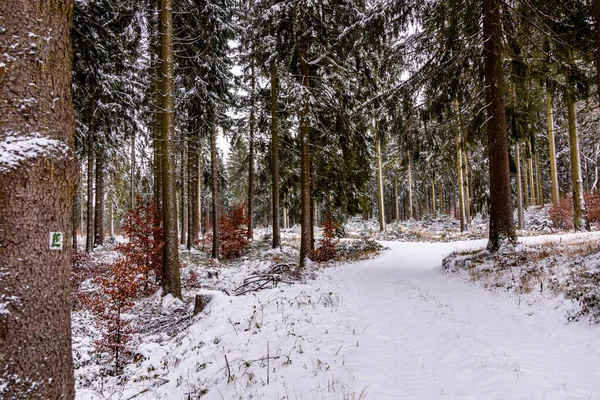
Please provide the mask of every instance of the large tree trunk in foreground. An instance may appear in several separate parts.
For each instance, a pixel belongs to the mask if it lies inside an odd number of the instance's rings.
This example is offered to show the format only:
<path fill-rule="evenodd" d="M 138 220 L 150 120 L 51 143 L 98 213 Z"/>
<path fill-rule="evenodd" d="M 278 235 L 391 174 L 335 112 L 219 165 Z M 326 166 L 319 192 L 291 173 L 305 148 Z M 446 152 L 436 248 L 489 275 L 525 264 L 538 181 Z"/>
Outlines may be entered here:
<path fill-rule="evenodd" d="M 301 232 L 300 265 L 301 268 L 305 266 L 305 260 L 309 253 L 312 247 L 311 226 L 311 206 L 310 153 L 309 143 L 310 141 L 310 127 L 309 123 L 310 103 L 307 95 L 305 99 L 302 108 L 300 120 L 301 161 Z M 309 67 L 307 63 L 307 50 L 301 49 L 299 53 L 302 75 L 302 83 L 305 89 L 309 91 L 310 83 Z"/>
<path fill-rule="evenodd" d="M 566 98 L 567 102 L 570 154 L 571 173 L 572 183 L 573 207 L 574 227 L 575 231 L 590 230 L 589 222 L 587 218 L 584 197 L 583 183 L 581 171 L 581 166 L 579 145 L 576 122 L 576 118 L 575 101 L 573 93 L 574 87 L 570 73 L 567 71 L 566 78 L 567 87 Z"/>
<path fill-rule="evenodd" d="M 104 204 L 105 190 L 104 167 L 105 152 L 100 148 L 96 153 L 95 190 L 95 205 L 94 210 L 95 214 L 94 219 L 94 245 L 99 246 L 103 245 L 105 237 L 104 226 Z"/>
<path fill-rule="evenodd" d="M 211 257 L 218 260 L 220 258 L 219 249 L 219 237 L 220 233 L 219 228 L 219 189 L 217 149 L 216 148 L 216 128 L 214 120 L 211 124 L 210 142 L 211 164 L 212 186 L 212 221 L 213 241 Z"/>
<path fill-rule="evenodd" d="M 0 36 L 0 49 L 6 53 L 0 68 L 0 178 L 0 396 L 4 399 L 74 399 L 74 384 L 71 348 L 70 293 L 72 214 L 73 197 L 78 177 L 78 170 L 72 149 L 75 126 L 70 86 L 72 61 L 71 30 L 73 2 L 68 0 L 21 1 L 0 1 L 0 23 L 5 31 Z M 29 106 L 19 106 L 24 98 L 34 99 Z M 31 47 L 32 37 L 40 38 L 38 47 Z"/>
<path fill-rule="evenodd" d="M 505 241 L 516 243 L 516 232 L 513 218 L 512 197 L 510 182 L 509 159 L 509 150 L 504 95 L 504 78 L 502 48 L 503 39 L 500 9 L 500 0 L 483 0 L 484 71 L 486 87 L 487 114 L 488 118 L 487 124 L 489 155 L 490 192 L 490 214 L 488 251 L 497 252 Z"/>
<path fill-rule="evenodd" d="M 278 120 L 277 111 L 278 89 L 278 84 L 277 67 L 274 60 L 270 65 L 271 95 L 271 116 L 272 122 L 271 131 L 272 135 L 271 140 L 272 162 L 272 247 L 275 248 L 281 246 L 279 212 L 280 206 L 279 187 L 280 189 L 279 178 L 279 152 L 278 148 L 279 140 Z"/>
<path fill-rule="evenodd" d="M 94 190 L 94 165 L 95 143 L 95 126 L 94 122 L 95 102 L 95 91 L 93 88 L 90 99 L 90 111 L 88 125 L 88 143 L 87 178 L 87 204 L 86 239 L 86 252 L 90 253 L 93 249 L 94 241 L 94 210 L 93 206 Z"/>
<path fill-rule="evenodd" d="M 163 152 L 162 161 L 163 236 L 164 240 L 163 257 L 163 274 L 162 279 L 163 295 L 170 294 L 178 298 L 182 299 L 179 266 L 177 219 L 176 190 L 175 186 L 176 176 L 175 164 L 174 127 L 174 64 L 173 39 L 172 0 L 161 0 L 161 48 L 162 70 L 162 114 L 161 125 L 162 147 Z"/>

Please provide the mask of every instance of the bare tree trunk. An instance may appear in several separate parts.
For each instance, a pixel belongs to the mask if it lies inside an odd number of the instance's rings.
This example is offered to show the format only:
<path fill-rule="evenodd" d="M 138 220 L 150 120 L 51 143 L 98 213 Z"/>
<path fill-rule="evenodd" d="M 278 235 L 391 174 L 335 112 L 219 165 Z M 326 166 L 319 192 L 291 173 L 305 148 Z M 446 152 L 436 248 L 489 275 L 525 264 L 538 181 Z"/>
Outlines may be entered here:
<path fill-rule="evenodd" d="M 95 224 L 94 233 L 95 231 L 94 240 L 94 245 L 99 246 L 103 245 L 105 237 L 104 226 L 104 204 L 105 190 L 104 167 L 105 152 L 101 149 L 96 152 L 95 191 L 95 207 L 94 226 Z"/>
<path fill-rule="evenodd" d="M 554 206 L 558 206 L 560 199 L 560 195 L 558 183 L 557 167 L 554 132 L 553 115 L 551 93 L 546 85 L 546 104 L 547 126 L 549 146 L 550 171 L 551 175 L 552 202 Z"/>
<path fill-rule="evenodd" d="M 71 45 L 72 1 L 47 0 L 43 1 L 0 1 L 0 47 L 2 54 L 0 68 L 0 144 L 15 144 L 17 150 L 8 146 L 1 151 L 0 162 L 0 318 L 0 396 L 4 399 L 74 399 L 74 383 L 71 348 L 70 291 L 73 198 L 78 180 L 78 168 L 73 151 L 75 123 L 72 105 L 71 86 L 72 49 Z M 31 99 L 30 106 L 20 106 L 22 99 Z M 18 147 L 30 149 L 26 154 L 19 152 Z"/>
<path fill-rule="evenodd" d="M 524 228 L 523 205 L 522 181 L 520 180 L 522 179 L 520 153 L 520 146 L 518 142 L 515 145 L 515 153 L 517 169 L 516 176 L 517 205 L 518 211 L 518 229 L 523 230 Z"/>
<path fill-rule="evenodd" d="M 109 203 L 109 236 L 113 239 L 115 235 L 114 226 L 114 184 L 113 184 L 110 190 Z"/>
<path fill-rule="evenodd" d="M 573 201 L 573 207 L 574 227 L 575 231 L 590 230 L 589 222 L 587 218 L 583 189 L 583 183 L 581 175 L 581 166 L 579 145 L 576 122 L 576 113 L 574 96 L 572 92 L 574 89 L 570 72 L 566 72 L 567 91 L 566 95 L 568 112 L 569 142 L 570 146 L 570 155 Z"/>
<path fill-rule="evenodd" d="M 414 218 L 413 209 L 413 192 L 412 171 L 412 161 L 409 155 L 408 168 L 408 217 L 410 221 Z"/>
<path fill-rule="evenodd" d="M 386 230 L 385 210 L 384 201 L 383 175 L 382 166 L 382 158 L 381 143 L 379 137 L 376 140 L 377 166 L 377 171 L 378 203 L 378 211 L 380 231 L 382 232 Z"/>
<path fill-rule="evenodd" d="M 279 178 L 279 153 L 278 148 L 279 140 L 277 108 L 278 94 L 278 84 L 277 67 L 275 61 L 272 61 L 270 66 L 271 94 L 271 116 L 272 122 L 271 129 L 272 137 L 271 135 L 272 169 L 272 248 L 281 247 L 280 231 L 279 210 L 279 198 L 280 185 Z"/>
<path fill-rule="evenodd" d="M 535 154 L 535 158 L 536 184 L 537 204 L 539 205 L 543 205 L 543 196 L 541 182 L 541 177 L 539 159 L 537 152 Z"/>
<path fill-rule="evenodd" d="M 489 149 L 490 203 L 489 241 L 487 247 L 490 252 L 497 252 L 505 241 L 516 243 L 517 237 L 513 218 L 512 197 L 510 182 L 509 159 L 509 148 L 506 119 L 504 95 L 503 44 L 502 22 L 500 11 L 500 0 L 483 0 L 483 7 L 484 71 L 486 87 L 488 145 Z"/>
<path fill-rule="evenodd" d="M 310 142 L 310 128 L 309 123 L 310 105 L 307 93 L 302 108 L 300 122 L 301 162 L 301 232 L 300 265 L 302 269 L 305 265 L 305 260 L 309 253 L 312 247 L 311 228 L 311 210 L 310 205 L 311 201 L 310 168 L 311 170 L 309 140 Z M 310 90 L 310 80 L 309 67 L 307 63 L 307 49 L 301 48 L 299 51 L 301 70 L 303 80 L 302 83 L 305 90 Z"/>
<path fill-rule="evenodd" d="M 437 199 L 436 194 L 436 190 L 435 179 L 436 178 L 432 177 L 431 186 L 431 196 L 432 210 L 431 210 L 433 215 L 437 215 L 437 208 L 436 201 Z"/>
<path fill-rule="evenodd" d="M 462 173 L 464 188 L 463 187 L 464 198 L 463 196 L 464 202 L 465 224 L 468 226 L 471 222 L 471 212 L 470 189 L 470 181 L 467 166 L 469 164 L 467 156 L 466 147 L 463 139 L 461 135 L 461 146 L 463 159 L 462 168 Z"/>
<path fill-rule="evenodd" d="M 161 160 L 162 165 L 163 233 L 164 244 L 163 253 L 163 273 L 162 277 L 163 295 L 170 294 L 177 298 L 182 299 L 179 263 L 177 221 L 177 208 L 175 192 L 176 176 L 175 161 L 174 132 L 175 123 L 174 118 L 174 68 L 173 35 L 172 0 L 162 0 L 160 17 L 161 37 L 162 83 L 161 88 L 162 110 L 161 126 L 162 148 L 163 154 Z"/>
<path fill-rule="evenodd" d="M 74 196 L 73 196 L 72 219 L 72 248 L 75 250 L 79 249 L 78 248 L 77 231 L 78 209 L 79 204 L 78 193 L 78 188 L 76 187 Z"/>
<path fill-rule="evenodd" d="M 86 223 L 87 227 L 86 234 L 86 252 L 90 253 L 93 249 L 94 241 L 94 211 L 93 207 L 94 189 L 94 178 L 95 130 L 94 118 L 95 108 L 95 91 L 93 88 L 90 99 L 90 112 L 88 126 L 88 142 L 87 187 L 87 219 Z"/>
<path fill-rule="evenodd" d="M 199 179 L 198 156 L 199 144 L 195 134 L 190 133 L 188 149 L 188 168 L 187 166 L 188 174 L 188 230 L 186 247 L 189 251 L 194 247 L 194 241 L 198 238 L 199 232 L 199 223 L 198 204 L 199 200 L 197 186 L 199 183 Z M 190 132 L 194 127 L 190 125 Z"/>
<path fill-rule="evenodd" d="M 220 258 L 219 249 L 219 190 L 218 169 L 218 165 L 216 143 L 216 124 L 213 117 L 211 125 L 210 141 L 211 157 L 212 190 L 212 222 L 213 240 L 211 257 L 217 260 Z"/>
<path fill-rule="evenodd" d="M 465 203 L 464 198 L 464 187 L 463 178 L 462 155 L 460 141 L 461 143 L 459 129 L 457 129 L 456 143 L 456 147 L 457 155 L 456 154 L 457 162 L 458 188 L 459 215 L 460 223 L 460 231 L 464 232 L 466 228 Z"/>
<path fill-rule="evenodd" d="M 528 172 L 530 192 L 530 198 L 529 203 L 532 205 L 536 204 L 537 194 L 536 196 L 535 180 L 534 176 L 533 157 L 533 151 L 530 140 L 528 138 L 527 142 L 527 152 L 528 156 L 527 158 Z"/>
<path fill-rule="evenodd" d="M 525 207 L 525 209 L 528 209 L 530 204 L 529 199 L 530 199 L 529 194 L 529 186 L 527 174 L 527 166 L 526 157 L 523 157 L 522 163 L 523 179 L 523 195 Z M 526 149 L 523 149 L 525 152 L 526 154 Z M 518 145 L 521 147 L 521 144 Z"/>
<path fill-rule="evenodd" d="M 135 164 L 136 160 L 135 153 L 135 131 L 132 135 L 131 151 L 130 162 L 131 162 L 130 169 L 130 208 L 132 211 L 135 207 Z"/>
<path fill-rule="evenodd" d="M 153 119 L 152 125 L 153 141 L 153 200 L 154 204 L 162 214 L 162 162 L 163 152 L 161 126 L 162 126 L 162 111 L 163 103 L 161 91 L 162 79 L 161 73 L 160 46 L 160 36 L 158 32 L 162 29 L 160 19 L 160 0 L 149 0 L 149 5 L 150 15 L 148 19 L 151 25 L 150 34 L 150 43 L 151 47 L 150 62 L 151 68 L 153 72 L 152 83 Z"/>
<path fill-rule="evenodd" d="M 396 170 L 394 184 L 395 205 L 395 216 L 396 221 L 400 221 L 399 206 L 399 186 L 398 177 L 398 173 Z"/>
<path fill-rule="evenodd" d="M 181 166 L 182 170 L 181 191 L 181 222 L 180 245 L 187 245 L 188 223 L 188 155 L 188 146 L 187 141 L 185 138 L 182 147 L 182 155 Z"/>
<path fill-rule="evenodd" d="M 598 95 L 600 96 L 600 0 L 593 0 L 593 11 L 595 23 L 595 43 L 596 49 L 595 53 L 596 63 L 596 75 L 598 91 Z"/>
<path fill-rule="evenodd" d="M 249 239 L 253 239 L 253 225 L 254 203 L 255 155 L 255 107 L 256 85 L 255 70 L 253 62 L 251 68 L 251 98 L 249 128 L 249 151 L 248 160 L 249 160 L 248 179 L 248 231 L 247 235 Z M 274 96 L 272 92 L 270 96 Z"/>

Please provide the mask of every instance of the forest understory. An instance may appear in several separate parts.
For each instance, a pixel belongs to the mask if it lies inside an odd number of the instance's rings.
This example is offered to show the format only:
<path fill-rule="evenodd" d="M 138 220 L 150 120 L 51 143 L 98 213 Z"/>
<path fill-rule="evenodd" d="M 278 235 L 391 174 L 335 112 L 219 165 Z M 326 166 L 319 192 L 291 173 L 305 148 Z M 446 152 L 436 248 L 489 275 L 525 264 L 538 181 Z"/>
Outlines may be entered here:
<path fill-rule="evenodd" d="M 346 366 L 348 348 L 360 347 L 361 333 L 356 331 L 366 329 L 341 303 L 346 301 L 336 277 L 340 270 L 359 268 L 365 262 L 377 263 L 382 254 L 394 253 L 387 246 L 393 243 L 440 243 L 433 254 L 439 254 L 440 261 L 430 266 L 437 278 L 453 282 L 448 273 L 483 288 L 477 290 L 509 298 L 511 308 L 532 315 L 550 313 L 551 319 L 565 327 L 586 323 L 598 335 L 595 323 L 599 322 L 600 232 L 569 234 L 554 228 L 547 207 L 530 207 L 526 214 L 528 230 L 520 231 L 522 242 L 510 251 L 493 255 L 484 250 L 487 221 L 476 217 L 465 232 L 460 232 L 455 218 L 446 215 L 426 216 L 420 221 L 411 220 L 388 225 L 386 232 L 380 232 L 378 222 L 355 217 L 346 222 L 333 241 L 336 251 L 335 259 L 321 263 L 311 263 L 300 273 L 297 269 L 300 234 L 298 226 L 281 231 L 282 245 L 274 250 L 271 246 L 270 228 L 259 228 L 251 245 L 237 258 L 216 263 L 210 259 L 210 251 L 180 249 L 183 301 L 167 296 L 156 286 L 133 300 L 131 308 L 121 316 L 128 329 L 128 336 L 123 338 L 120 355 L 115 356 L 114 347 L 102 347 L 98 340 L 107 330 L 108 324 L 84 306 L 73 311 L 73 352 L 78 399 L 182 398 L 231 399 L 271 398 L 288 399 L 363 399 L 392 398 L 374 394 L 390 386 L 376 379 L 373 387 L 357 385 L 356 377 L 369 368 L 369 360 L 364 360 L 366 366 Z M 91 264 L 116 259 L 115 245 L 129 240 L 119 236 L 92 252 Z M 85 292 L 98 290 L 92 278 L 78 287 Z M 361 308 L 377 315 L 376 306 L 366 300 Z M 424 295 L 418 288 L 419 295 L 430 303 L 437 293 Z M 330 333 L 336 335 L 335 339 L 327 340 Z"/>

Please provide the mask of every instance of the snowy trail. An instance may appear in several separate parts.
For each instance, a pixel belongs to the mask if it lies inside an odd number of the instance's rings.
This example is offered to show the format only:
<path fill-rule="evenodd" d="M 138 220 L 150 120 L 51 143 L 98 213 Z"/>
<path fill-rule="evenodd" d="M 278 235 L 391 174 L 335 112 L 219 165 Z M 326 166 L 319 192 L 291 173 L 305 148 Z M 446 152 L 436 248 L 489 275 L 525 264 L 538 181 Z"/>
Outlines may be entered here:
<path fill-rule="evenodd" d="M 210 400 L 319 400 L 540 399 L 600 399 L 600 327 L 586 322 L 567 323 L 565 313 L 571 302 L 549 296 L 531 304 L 525 304 L 534 297 L 523 297 L 487 291 L 477 283 L 470 283 L 441 271 L 442 257 L 455 250 L 484 248 L 486 240 L 448 243 L 384 242 L 389 249 L 374 259 L 321 270 L 315 280 L 235 297 L 217 293 L 205 312 L 189 327 L 173 337 L 160 336 L 142 345 L 138 351 L 147 357 L 142 363 L 129 365 L 125 373 L 129 378 L 124 386 L 111 384 L 79 388 L 77 395 L 79 400 L 116 399 L 156 400 L 199 398 Z M 577 239 L 577 234 L 526 238 L 529 243 Z M 600 239 L 600 233 L 584 234 L 587 239 Z"/>
<path fill-rule="evenodd" d="M 453 250 L 484 247 L 485 241 L 450 243 L 413 243 L 389 242 L 384 244 L 392 249 L 378 258 L 353 267 L 344 267 L 334 273 L 339 285 L 342 308 L 355 320 L 358 345 L 344 354 L 346 367 L 351 371 L 353 388 L 358 394 L 364 389 L 368 399 L 424 399 L 445 398 L 468 399 L 600 399 L 600 337 L 598 329 L 585 324 L 566 324 L 564 315 L 546 305 L 546 309 L 517 305 L 516 298 L 487 292 L 480 287 L 440 273 L 442 257 Z"/>

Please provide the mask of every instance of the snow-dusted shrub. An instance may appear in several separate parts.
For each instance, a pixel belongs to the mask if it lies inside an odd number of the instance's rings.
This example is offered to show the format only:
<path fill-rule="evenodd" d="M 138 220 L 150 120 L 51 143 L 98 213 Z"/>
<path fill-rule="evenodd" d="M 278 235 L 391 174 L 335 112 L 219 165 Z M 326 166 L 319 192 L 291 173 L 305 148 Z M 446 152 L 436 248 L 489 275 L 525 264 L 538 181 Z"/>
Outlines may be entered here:
<path fill-rule="evenodd" d="M 316 262 L 325 262 L 337 258 L 337 250 L 335 241 L 336 235 L 336 230 L 339 226 L 336 221 L 333 220 L 330 214 L 327 215 L 323 225 L 323 230 L 322 237 L 319 241 L 319 246 L 311 252 L 310 259 Z"/>
<path fill-rule="evenodd" d="M 566 198 L 562 199 L 556 207 L 552 207 L 549 211 L 549 214 L 555 228 L 566 230 L 573 229 L 574 224 L 573 217 L 573 209 L 572 194 L 569 194 Z M 584 197 L 588 220 L 591 226 L 600 227 L 600 193 L 585 192 Z"/>
<path fill-rule="evenodd" d="M 596 323 L 600 323 L 600 265 L 593 269 L 585 268 L 576 268 L 571 271 L 570 276 L 569 288 L 566 292 L 567 297 L 577 301 L 581 307 L 581 311 L 571 317 L 576 318 L 582 316 L 590 316 Z"/>
<path fill-rule="evenodd" d="M 241 203 L 230 207 L 225 214 L 220 219 L 220 253 L 222 257 L 226 259 L 230 258 L 239 257 L 244 250 L 251 244 L 247 238 L 247 224 L 249 223 L 249 219 L 245 214 L 245 203 Z"/>
<path fill-rule="evenodd" d="M 131 264 L 145 276 L 146 280 L 144 285 L 146 291 L 150 290 L 151 286 L 160 282 L 162 271 L 162 252 L 164 244 L 162 227 L 160 225 L 160 213 L 157 207 L 150 203 L 145 203 L 128 212 L 125 218 L 124 230 L 125 236 L 129 238 L 129 241 L 118 245 L 115 249 Z"/>

